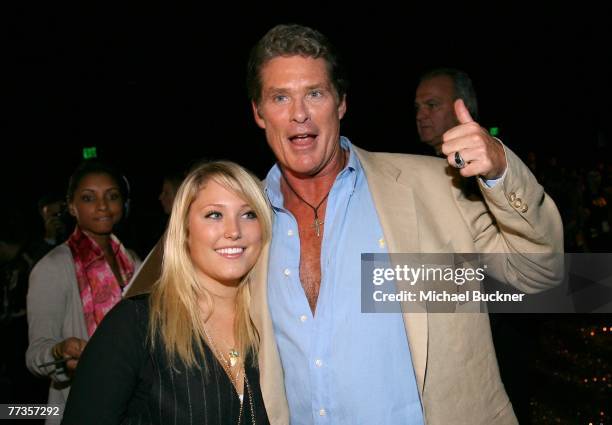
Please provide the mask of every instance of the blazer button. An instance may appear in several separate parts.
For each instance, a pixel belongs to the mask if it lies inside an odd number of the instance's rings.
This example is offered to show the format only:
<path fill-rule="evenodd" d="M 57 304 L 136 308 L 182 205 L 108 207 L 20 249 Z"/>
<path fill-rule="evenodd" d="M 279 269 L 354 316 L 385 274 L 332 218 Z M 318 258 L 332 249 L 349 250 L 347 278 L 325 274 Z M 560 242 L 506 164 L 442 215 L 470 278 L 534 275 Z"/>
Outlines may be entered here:
<path fill-rule="evenodd" d="M 527 204 L 524 204 L 521 210 L 521 212 L 525 213 L 528 211 L 528 207 Z"/>
<path fill-rule="evenodd" d="M 521 198 L 516 198 L 513 204 L 515 208 L 519 209 L 520 208 L 523 206 Z"/>
<path fill-rule="evenodd" d="M 508 198 L 511 203 L 513 203 L 516 199 L 516 194 L 514 192 L 510 192 L 512 193 L 509 193 Z"/>

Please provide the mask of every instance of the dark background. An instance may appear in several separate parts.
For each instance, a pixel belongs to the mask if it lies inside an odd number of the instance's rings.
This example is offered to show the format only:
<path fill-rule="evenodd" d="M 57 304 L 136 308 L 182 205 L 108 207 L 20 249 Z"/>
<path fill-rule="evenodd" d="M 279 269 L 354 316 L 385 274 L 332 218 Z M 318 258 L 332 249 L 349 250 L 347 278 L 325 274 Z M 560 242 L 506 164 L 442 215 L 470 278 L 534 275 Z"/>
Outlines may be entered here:
<path fill-rule="evenodd" d="M 555 155 L 564 166 L 585 172 L 598 161 L 610 162 L 612 77 L 611 18 L 603 3 L 573 2 L 567 5 L 518 2 L 476 6 L 456 3 L 404 4 L 396 6 L 370 1 L 368 5 L 308 3 L 273 5 L 255 2 L 247 6 L 231 3 L 137 1 L 127 2 L 48 2 L 41 4 L 23 1 L 3 6 L 0 22 L 8 41 L 2 53 L 4 80 L 0 167 L 4 203 L 17 203 L 36 221 L 36 200 L 50 190 L 64 190 L 69 176 L 82 157 L 82 147 L 96 146 L 99 158 L 116 164 L 131 182 L 132 213 L 126 242 L 144 255 L 164 226 L 158 198 L 163 172 L 185 167 L 198 158 L 225 158 L 239 162 L 263 177 L 274 160 L 266 145 L 264 135 L 253 122 L 244 81 L 249 48 L 274 24 L 295 22 L 312 26 L 326 34 L 344 55 L 351 83 L 342 133 L 360 147 L 380 151 L 411 152 L 420 150 L 414 121 L 413 96 L 419 74 L 435 66 L 454 66 L 470 73 L 478 94 L 482 126 L 499 126 L 502 140 L 523 157 L 534 150 L 542 162 Z M 573 419 L 593 419 L 611 391 L 582 385 L 583 376 L 601 372 L 610 376 L 609 363 L 596 362 L 609 351 L 609 340 L 590 336 L 609 318 L 608 317 L 493 318 L 503 376 L 522 418 L 529 416 L 534 423 L 577 423 Z M 559 384 L 559 374 L 571 379 L 571 385 Z M 594 366 L 581 366 L 587 356 Z M 564 352 L 579 353 L 570 359 Z"/>
<path fill-rule="evenodd" d="M 434 66 L 454 66 L 464 69 L 472 76 L 479 96 L 482 125 L 500 127 L 503 140 L 520 153 L 531 148 L 587 160 L 593 156 L 598 130 L 610 139 L 612 34 L 604 7 L 586 2 L 566 6 L 527 4 L 476 6 L 434 3 L 427 7 L 407 5 L 393 7 L 377 2 L 370 6 L 310 4 L 278 7 L 255 3 L 249 6 L 222 4 L 223 12 L 197 2 L 54 3 L 36 4 L 25 1 L 10 7 L 2 19 L 10 40 L 4 55 L 8 79 L 2 157 L 3 181 L 19 195 L 29 200 L 59 185 L 63 189 L 71 171 L 80 159 L 83 146 L 97 146 L 99 158 L 115 162 L 130 179 L 134 204 L 156 208 L 161 174 L 166 168 L 183 167 L 199 157 L 228 158 L 243 163 L 262 177 L 273 162 L 262 132 L 254 125 L 245 88 L 245 67 L 249 48 L 275 23 L 295 22 L 314 26 L 329 36 L 345 57 L 351 83 L 343 131 L 356 145 L 375 150 L 410 152 L 417 143 L 413 103 L 418 74 Z"/>

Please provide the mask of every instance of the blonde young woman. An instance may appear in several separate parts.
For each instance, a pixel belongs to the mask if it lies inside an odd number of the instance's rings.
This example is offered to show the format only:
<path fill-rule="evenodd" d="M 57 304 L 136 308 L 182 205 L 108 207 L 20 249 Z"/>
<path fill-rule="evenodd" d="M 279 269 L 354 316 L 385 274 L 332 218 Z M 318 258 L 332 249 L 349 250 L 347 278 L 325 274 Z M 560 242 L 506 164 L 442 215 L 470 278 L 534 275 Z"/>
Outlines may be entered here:
<path fill-rule="evenodd" d="M 189 174 L 179 189 L 172 211 L 167 232 L 161 276 L 150 294 L 122 301 L 104 320 L 82 355 L 65 411 L 63 424 L 209 424 L 267 424 L 268 420 L 261 395 L 257 366 L 258 336 L 249 317 L 249 292 L 247 282 L 264 244 L 270 240 L 271 223 L 269 207 L 256 179 L 240 166 L 230 162 L 215 162 L 200 165 Z"/>

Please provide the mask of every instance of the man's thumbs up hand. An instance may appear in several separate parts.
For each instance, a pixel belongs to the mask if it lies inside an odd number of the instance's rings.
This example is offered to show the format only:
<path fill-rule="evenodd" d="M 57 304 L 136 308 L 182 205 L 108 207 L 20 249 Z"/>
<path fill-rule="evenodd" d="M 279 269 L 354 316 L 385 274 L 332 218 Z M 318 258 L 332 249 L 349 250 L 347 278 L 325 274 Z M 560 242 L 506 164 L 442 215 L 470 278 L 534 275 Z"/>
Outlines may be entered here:
<path fill-rule="evenodd" d="M 446 155 L 450 165 L 457 168 L 461 168 L 460 173 L 465 177 L 479 175 L 488 180 L 500 178 L 504 173 L 507 165 L 504 151 L 500 142 L 489 135 L 487 131 L 472 119 L 471 115 L 462 99 L 457 99 L 454 104 L 455 112 L 459 124 L 443 134 L 442 152 Z"/>

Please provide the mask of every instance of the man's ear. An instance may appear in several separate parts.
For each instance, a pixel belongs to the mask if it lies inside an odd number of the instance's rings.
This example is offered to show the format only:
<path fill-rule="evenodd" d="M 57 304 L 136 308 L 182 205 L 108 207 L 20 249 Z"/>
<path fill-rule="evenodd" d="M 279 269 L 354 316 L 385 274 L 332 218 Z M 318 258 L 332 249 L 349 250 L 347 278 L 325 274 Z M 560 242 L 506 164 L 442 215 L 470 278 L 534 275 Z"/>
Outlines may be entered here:
<path fill-rule="evenodd" d="M 264 129 L 266 128 L 265 121 L 260 111 L 258 106 L 255 101 L 251 101 L 251 104 L 253 112 L 254 119 L 257 124 L 260 128 Z"/>
<path fill-rule="evenodd" d="M 342 119 L 346 112 L 347 108 L 346 98 L 346 94 L 344 94 L 341 99 L 338 106 L 338 113 L 339 119 Z"/>

